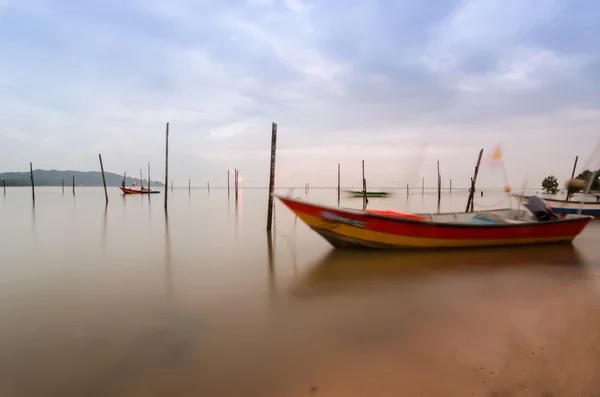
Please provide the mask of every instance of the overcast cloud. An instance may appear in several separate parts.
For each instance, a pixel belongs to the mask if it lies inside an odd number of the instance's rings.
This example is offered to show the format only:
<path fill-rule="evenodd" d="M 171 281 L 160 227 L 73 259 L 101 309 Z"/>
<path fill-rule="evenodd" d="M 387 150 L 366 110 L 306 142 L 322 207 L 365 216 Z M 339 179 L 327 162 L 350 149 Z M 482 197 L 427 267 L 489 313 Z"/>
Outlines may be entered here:
<path fill-rule="evenodd" d="M 267 186 L 271 121 L 278 123 L 277 181 L 278 185 L 335 185 L 338 161 L 342 164 L 343 184 L 360 185 L 360 160 L 365 159 L 370 186 L 418 185 L 423 175 L 432 187 L 436 178 L 436 160 L 440 160 L 444 181 L 452 177 L 454 186 L 467 186 L 480 148 L 490 149 L 501 141 L 510 184 L 537 186 L 545 175 L 553 174 L 563 181 L 569 174 L 576 154 L 583 165 L 599 138 L 600 119 L 600 4 L 593 0 L 434 0 L 421 2 L 409 0 L 258 0 L 209 2 L 193 0 L 0 0 L 0 171 L 25 171 L 32 160 L 35 168 L 98 170 L 97 153 L 102 153 L 106 170 L 135 175 L 151 161 L 155 179 L 164 178 L 164 126 L 168 120 L 171 126 L 170 179 L 184 185 L 189 177 L 199 185 L 224 186 L 227 169 L 240 168 L 246 185 Z M 502 187 L 505 182 L 497 168 L 482 168 L 480 185 Z"/>

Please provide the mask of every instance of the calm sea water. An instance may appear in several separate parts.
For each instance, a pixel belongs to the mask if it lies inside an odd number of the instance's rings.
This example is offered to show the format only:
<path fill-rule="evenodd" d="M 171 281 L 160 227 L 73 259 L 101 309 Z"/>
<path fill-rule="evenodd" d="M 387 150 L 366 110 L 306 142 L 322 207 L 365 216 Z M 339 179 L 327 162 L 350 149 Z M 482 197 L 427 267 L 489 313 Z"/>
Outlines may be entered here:
<path fill-rule="evenodd" d="M 272 240 L 266 235 L 267 190 L 241 189 L 238 201 L 224 189 L 177 189 L 169 195 L 169 213 L 165 214 L 162 194 L 146 197 L 122 196 L 116 187 L 109 190 L 109 205 L 105 206 L 102 188 L 78 188 L 75 196 L 58 188 L 37 188 L 35 207 L 28 188 L 11 188 L 0 199 L 0 397 L 75 396 L 237 396 L 241 397 L 342 396 L 589 395 L 600 392 L 600 280 L 599 223 L 594 223 L 571 245 L 433 252 L 336 251 L 278 203 Z M 399 191 L 392 198 L 370 199 L 370 207 L 414 211 L 436 211 L 436 194 Z M 336 190 L 296 189 L 293 195 L 328 204 L 336 204 Z M 488 193 L 475 199 L 479 208 L 508 207 L 506 194 Z M 466 204 L 466 192 L 444 194 L 441 209 L 462 211 Z M 362 199 L 344 199 L 342 205 L 360 208 Z"/>

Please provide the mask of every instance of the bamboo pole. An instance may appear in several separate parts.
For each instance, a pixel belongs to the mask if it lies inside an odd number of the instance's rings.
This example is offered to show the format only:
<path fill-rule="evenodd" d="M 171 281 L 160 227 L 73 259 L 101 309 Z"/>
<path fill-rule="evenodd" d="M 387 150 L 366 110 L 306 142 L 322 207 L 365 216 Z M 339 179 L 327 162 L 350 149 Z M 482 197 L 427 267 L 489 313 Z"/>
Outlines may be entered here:
<path fill-rule="evenodd" d="M 230 170 L 227 170 L 227 184 L 228 200 L 230 197 Z"/>
<path fill-rule="evenodd" d="M 151 189 L 151 185 L 150 172 L 150 162 L 148 162 L 148 191 L 152 190 Z"/>
<path fill-rule="evenodd" d="M 191 194 L 191 178 L 189 178 L 188 183 L 188 192 L 190 196 Z"/>
<path fill-rule="evenodd" d="M 175 182 L 171 181 L 171 192 L 173 192 L 174 188 L 174 183 Z"/>
<path fill-rule="evenodd" d="M 75 175 L 73 175 L 72 178 L 72 188 L 73 194 L 75 197 Z"/>
<path fill-rule="evenodd" d="M 6 178 L 2 177 L 3 189 L 4 195 L 6 195 L 6 186 L 5 179 Z M 64 184 L 64 178 L 63 180 L 63 186 Z M 63 193 L 64 191 L 64 186 L 63 188 Z"/>
<path fill-rule="evenodd" d="M 407 194 L 407 199 L 409 196 L 409 184 L 407 184 L 406 188 Z"/>
<path fill-rule="evenodd" d="M 422 195 L 424 195 L 424 176 L 422 179 Z"/>
<path fill-rule="evenodd" d="M 340 191 L 341 193 L 340 184 L 340 163 L 338 163 L 338 167 L 337 182 L 337 195 L 338 207 L 340 204 Z"/>
<path fill-rule="evenodd" d="M 143 176 L 142 169 L 140 169 L 140 189 L 143 190 Z"/>
<path fill-rule="evenodd" d="M 209 194 L 210 192 L 210 184 L 211 183 L 207 182 L 207 188 Z"/>
<path fill-rule="evenodd" d="M 479 155 L 477 163 L 475 168 L 474 175 L 471 179 L 470 193 L 469 194 L 467 205 L 465 212 L 473 212 L 474 208 L 474 197 L 476 182 L 477 177 L 483 153 L 483 149 L 481 149 Z"/>
<path fill-rule="evenodd" d="M 166 211 L 167 209 L 168 195 L 168 148 L 169 126 L 169 122 L 167 122 L 166 125 L 166 136 L 165 157 L 165 194 L 164 207 Z"/>
<path fill-rule="evenodd" d="M 62 192 L 64 196 L 64 178 L 62 178 Z"/>
<path fill-rule="evenodd" d="M 450 179 L 449 182 L 450 182 L 449 187 L 449 193 L 452 193 L 452 179 Z"/>
<path fill-rule="evenodd" d="M 107 188 L 106 183 L 105 176 L 101 154 L 99 154 L 99 158 L 102 176 L 103 183 L 105 195 L 106 204 L 110 200 L 108 199 Z"/>
<path fill-rule="evenodd" d="M 277 124 L 273 122 L 272 124 L 271 147 L 270 169 L 269 186 L 268 209 L 266 230 L 271 231 L 272 227 L 273 207 L 275 176 L 276 147 L 277 135 Z"/>
<path fill-rule="evenodd" d="M 35 201 L 35 192 L 34 179 L 33 175 L 32 162 L 30 162 L 30 176 L 32 191 L 32 199 L 34 203 Z"/>
<path fill-rule="evenodd" d="M 234 174 L 234 181 L 235 199 L 237 203 L 238 197 L 238 171 L 239 170 L 235 169 Z"/>

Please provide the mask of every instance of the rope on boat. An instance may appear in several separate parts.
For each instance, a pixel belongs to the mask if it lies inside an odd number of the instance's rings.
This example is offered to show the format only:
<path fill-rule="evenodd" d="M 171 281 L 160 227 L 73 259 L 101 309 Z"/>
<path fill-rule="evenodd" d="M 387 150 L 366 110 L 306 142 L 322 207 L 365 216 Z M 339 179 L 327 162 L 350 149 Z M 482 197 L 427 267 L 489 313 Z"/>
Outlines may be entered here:
<path fill-rule="evenodd" d="M 505 199 L 504 199 L 499 202 L 492 205 L 483 205 L 475 203 L 475 207 L 486 208 L 497 207 L 499 206 L 507 200 Z M 509 201 L 510 203 L 510 200 Z"/>

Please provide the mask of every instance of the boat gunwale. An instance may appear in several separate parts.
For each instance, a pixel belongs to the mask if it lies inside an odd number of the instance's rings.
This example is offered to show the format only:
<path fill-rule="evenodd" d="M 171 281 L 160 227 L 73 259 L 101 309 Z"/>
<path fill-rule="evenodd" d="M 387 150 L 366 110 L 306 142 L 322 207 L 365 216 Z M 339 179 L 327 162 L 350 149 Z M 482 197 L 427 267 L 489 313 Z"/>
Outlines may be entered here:
<path fill-rule="evenodd" d="M 341 207 L 337 208 L 326 205 L 309 203 L 300 199 L 274 195 L 281 200 L 286 200 L 311 206 L 333 211 L 344 212 L 364 217 L 377 219 L 402 223 L 406 223 L 436 227 L 481 229 L 482 228 L 519 228 L 531 226 L 540 226 L 556 224 L 574 223 L 585 221 L 589 222 L 595 218 L 588 215 L 576 215 L 576 217 L 567 219 L 563 218 L 540 222 L 507 223 L 491 224 L 473 224 L 429 221 L 425 221 L 408 218 L 400 218 L 389 216 L 368 213 L 360 210 L 345 208 Z M 477 211 L 477 213 L 489 213 L 509 209 L 506 208 L 502 209 Z M 435 214 L 437 215 L 464 214 L 468 212 L 447 212 Z M 414 215 L 423 215 L 428 216 L 432 213 L 414 213 Z"/>

